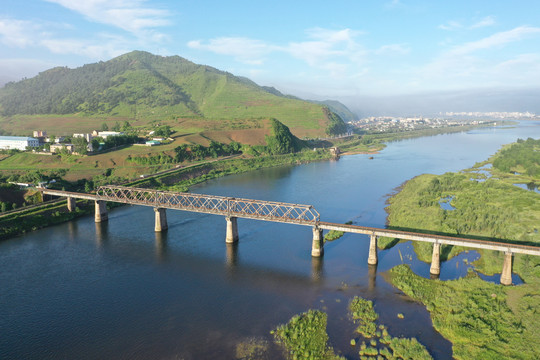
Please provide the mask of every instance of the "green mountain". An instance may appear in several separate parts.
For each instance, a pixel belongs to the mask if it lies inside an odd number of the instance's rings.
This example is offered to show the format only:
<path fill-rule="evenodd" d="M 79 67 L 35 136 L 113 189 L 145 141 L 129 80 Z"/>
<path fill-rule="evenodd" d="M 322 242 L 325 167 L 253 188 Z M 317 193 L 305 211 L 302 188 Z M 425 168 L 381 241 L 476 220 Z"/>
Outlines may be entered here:
<path fill-rule="evenodd" d="M 339 116 L 344 122 L 354 121 L 358 120 L 358 116 L 354 113 L 349 110 L 345 105 L 338 101 L 334 100 L 315 101 L 313 100 L 314 103 L 321 104 L 326 106 L 333 112 Z"/>
<path fill-rule="evenodd" d="M 65 118 L 82 116 L 99 119 L 124 118 L 140 123 L 184 118 L 205 121 L 222 121 L 222 129 L 257 127 L 257 119 L 275 118 L 290 128 L 296 136 L 318 136 L 333 131 L 337 117 L 323 105 L 275 94 L 247 79 L 208 66 L 198 65 L 178 56 L 164 57 L 140 51 L 134 51 L 104 62 L 89 64 L 73 69 L 58 67 L 43 72 L 33 78 L 6 84 L 0 91 L 0 131 L 5 118 L 29 118 L 42 115 L 60 115 Z M 220 128 L 214 124 L 212 129 Z M 18 129 L 7 129 L 12 132 Z"/>
<path fill-rule="evenodd" d="M 322 101 L 312 100 L 306 100 L 313 103 L 324 105 L 328 107 L 331 111 L 339 116 L 345 122 L 358 120 L 358 116 L 347 108 L 347 106 L 340 102 L 336 100 L 326 100 Z M 287 98 L 301 100 L 301 99 L 292 95 L 286 95 L 282 93 L 278 90 L 273 87 L 263 86 L 261 87 L 268 92 L 277 96 L 281 96 Z"/>

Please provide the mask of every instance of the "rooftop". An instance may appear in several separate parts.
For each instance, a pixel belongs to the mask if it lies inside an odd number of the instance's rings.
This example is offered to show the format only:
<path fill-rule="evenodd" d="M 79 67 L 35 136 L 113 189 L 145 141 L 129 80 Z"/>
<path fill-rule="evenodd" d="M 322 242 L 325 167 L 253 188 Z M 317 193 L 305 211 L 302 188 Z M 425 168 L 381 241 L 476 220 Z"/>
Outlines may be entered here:
<path fill-rule="evenodd" d="M 10 141 L 17 140 L 23 141 L 30 140 L 38 140 L 32 137 L 28 137 L 14 136 L 0 136 L 0 140 L 12 140 Z"/>

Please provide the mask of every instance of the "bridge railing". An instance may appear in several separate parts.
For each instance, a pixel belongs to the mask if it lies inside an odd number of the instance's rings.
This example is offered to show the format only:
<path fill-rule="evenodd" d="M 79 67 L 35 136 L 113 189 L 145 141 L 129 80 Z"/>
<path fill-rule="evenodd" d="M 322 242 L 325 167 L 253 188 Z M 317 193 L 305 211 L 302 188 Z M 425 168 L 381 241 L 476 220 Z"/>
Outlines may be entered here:
<path fill-rule="evenodd" d="M 108 185 L 99 187 L 96 193 L 97 198 L 103 200 L 142 205 L 207 213 L 211 213 L 233 217 L 237 217 L 312 225 L 316 224 L 320 219 L 320 214 L 310 205 L 295 204 L 217 196 L 213 195 L 163 191 L 151 189 L 125 187 L 121 186 Z"/>

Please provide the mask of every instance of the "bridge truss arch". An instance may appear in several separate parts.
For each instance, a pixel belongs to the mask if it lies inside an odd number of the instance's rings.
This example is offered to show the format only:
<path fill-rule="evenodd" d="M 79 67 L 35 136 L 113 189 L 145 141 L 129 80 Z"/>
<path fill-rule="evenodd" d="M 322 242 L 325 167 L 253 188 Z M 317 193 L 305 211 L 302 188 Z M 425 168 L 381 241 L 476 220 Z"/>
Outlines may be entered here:
<path fill-rule="evenodd" d="M 152 189 L 136 188 L 112 185 L 100 186 L 96 193 L 96 199 L 138 205 L 152 206 L 158 208 L 165 208 L 221 215 L 229 217 L 237 217 L 314 226 L 320 221 L 320 215 L 314 207 L 309 205 L 296 204 L 218 196 L 201 194 L 163 191 Z"/>

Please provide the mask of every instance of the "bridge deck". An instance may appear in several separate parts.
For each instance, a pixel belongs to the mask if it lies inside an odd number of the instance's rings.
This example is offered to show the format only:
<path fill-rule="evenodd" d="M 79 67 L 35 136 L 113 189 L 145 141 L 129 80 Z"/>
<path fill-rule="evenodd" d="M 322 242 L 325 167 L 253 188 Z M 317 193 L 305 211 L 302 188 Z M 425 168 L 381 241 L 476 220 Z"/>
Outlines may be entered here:
<path fill-rule="evenodd" d="M 384 229 L 354 225 L 339 224 L 326 222 L 319 222 L 318 226 L 322 229 L 379 236 L 380 237 L 388 237 L 406 240 L 420 241 L 433 243 L 437 243 L 449 245 L 462 246 L 472 248 L 495 250 L 500 251 L 526 254 L 540 256 L 540 247 L 534 246 L 484 240 L 470 239 L 457 237 L 410 232 L 397 230 Z"/>
<path fill-rule="evenodd" d="M 512 243 L 480 240 L 448 236 L 385 229 L 355 225 L 340 224 L 320 221 L 320 214 L 310 205 L 305 205 L 236 198 L 199 194 L 161 191 L 152 189 L 135 188 L 109 185 L 100 187 L 95 195 L 55 190 L 42 189 L 43 194 L 91 200 L 99 200 L 147 206 L 221 215 L 229 217 L 236 217 L 294 224 L 317 227 L 321 229 L 363 234 L 434 243 L 525 254 L 540 256 L 540 247 Z"/>

